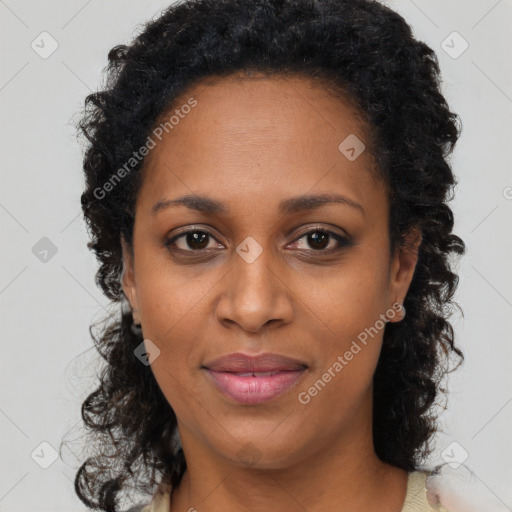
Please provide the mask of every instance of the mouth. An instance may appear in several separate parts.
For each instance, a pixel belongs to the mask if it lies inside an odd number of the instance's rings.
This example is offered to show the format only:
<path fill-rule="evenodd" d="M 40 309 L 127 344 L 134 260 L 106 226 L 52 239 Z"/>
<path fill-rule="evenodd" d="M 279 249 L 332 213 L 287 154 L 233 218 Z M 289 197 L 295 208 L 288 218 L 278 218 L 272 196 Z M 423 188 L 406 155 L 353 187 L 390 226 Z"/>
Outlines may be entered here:
<path fill-rule="evenodd" d="M 216 371 L 205 368 L 206 372 L 214 386 L 224 394 L 239 403 L 250 404 L 256 404 L 266 402 L 284 393 L 294 387 L 299 381 L 305 372 L 306 368 L 299 370 L 290 370 L 270 372 L 248 372 L 240 373 Z"/>
<path fill-rule="evenodd" d="M 238 353 L 221 357 L 202 366 L 209 380 L 218 391 L 238 403 L 247 404 L 257 404 L 269 401 L 295 387 L 302 378 L 308 368 L 306 364 L 296 359 L 274 354 L 263 354 L 256 357 Z"/>

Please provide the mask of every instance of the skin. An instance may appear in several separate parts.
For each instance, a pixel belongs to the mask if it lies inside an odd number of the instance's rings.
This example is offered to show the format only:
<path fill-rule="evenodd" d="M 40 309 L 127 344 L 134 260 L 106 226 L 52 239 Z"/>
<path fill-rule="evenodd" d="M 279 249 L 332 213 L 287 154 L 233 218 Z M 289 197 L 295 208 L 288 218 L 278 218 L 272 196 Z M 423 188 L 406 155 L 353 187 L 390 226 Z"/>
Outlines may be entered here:
<path fill-rule="evenodd" d="M 158 384 L 175 412 L 188 468 L 172 497 L 172 511 L 279 510 L 310 512 L 333 510 L 333 504 L 344 504 L 344 510 L 400 512 L 406 495 L 407 472 L 379 461 L 374 451 L 372 436 L 372 381 L 381 348 L 382 328 L 306 406 L 297 399 L 300 391 L 307 391 L 348 348 L 361 332 L 370 327 L 397 302 L 402 304 L 413 276 L 421 233 L 411 231 L 408 245 L 389 255 L 388 200 L 384 185 L 372 175 L 374 161 L 368 149 L 351 162 L 337 148 L 350 133 L 365 141 L 365 128 L 348 101 L 335 96 L 303 76 L 244 79 L 234 76 L 195 85 L 175 103 L 180 107 L 192 96 L 199 102 L 146 156 L 143 184 L 137 197 L 133 255 L 123 239 L 124 270 L 122 284 L 145 336 L 161 350 L 151 366 Z M 251 406 L 235 403 L 212 386 L 201 366 L 215 357 L 235 352 L 254 355 L 272 351 L 304 361 L 309 367 L 296 387 L 268 402 Z M 326 204 L 314 210 L 288 214 L 278 213 L 278 202 L 305 193 L 338 193 L 358 202 L 365 212 L 342 203 Z M 158 202 L 186 194 L 206 195 L 227 204 L 229 213 L 208 214 L 177 205 L 152 216 L 151 209 Z M 185 235 L 174 243 L 186 253 L 174 253 L 163 244 L 187 227 L 211 232 L 204 244 L 188 245 Z M 323 257 L 321 252 L 339 246 L 332 236 L 320 245 L 304 234 L 319 228 L 352 238 L 353 244 Z M 249 264 L 235 250 L 250 235 L 260 244 L 263 253 Z M 196 256 L 197 250 L 211 249 L 210 256 Z M 401 321 L 398 313 L 389 321 Z M 254 453 L 253 459 L 240 453 Z"/>

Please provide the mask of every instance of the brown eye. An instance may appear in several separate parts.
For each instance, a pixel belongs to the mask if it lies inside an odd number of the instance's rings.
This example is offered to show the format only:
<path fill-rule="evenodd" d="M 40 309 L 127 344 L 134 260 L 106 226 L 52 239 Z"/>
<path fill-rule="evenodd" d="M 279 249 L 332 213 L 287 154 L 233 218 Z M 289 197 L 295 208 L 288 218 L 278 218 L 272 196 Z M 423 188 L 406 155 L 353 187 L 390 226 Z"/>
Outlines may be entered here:
<path fill-rule="evenodd" d="M 207 247 L 209 240 L 209 234 L 204 232 L 190 232 L 185 235 L 185 242 L 187 246 L 193 249 L 203 249 Z"/>
<path fill-rule="evenodd" d="M 296 239 L 295 244 L 300 244 L 301 240 L 305 239 L 305 245 L 309 247 L 298 247 L 298 249 L 302 249 L 309 250 L 309 252 L 313 252 L 330 253 L 351 245 L 351 240 L 333 232 L 322 229 L 315 229 L 303 234 L 300 238 Z"/>
<path fill-rule="evenodd" d="M 172 250 L 176 250 L 184 252 L 199 252 L 203 250 L 217 248 L 219 244 L 217 243 L 210 247 L 208 247 L 211 241 L 215 240 L 209 232 L 202 230 L 194 229 L 181 233 L 181 234 L 171 238 L 165 242 L 165 246 Z"/>
<path fill-rule="evenodd" d="M 330 235 L 324 232 L 315 231 L 308 234 L 307 237 L 308 244 L 315 250 L 324 249 L 328 246 Z"/>

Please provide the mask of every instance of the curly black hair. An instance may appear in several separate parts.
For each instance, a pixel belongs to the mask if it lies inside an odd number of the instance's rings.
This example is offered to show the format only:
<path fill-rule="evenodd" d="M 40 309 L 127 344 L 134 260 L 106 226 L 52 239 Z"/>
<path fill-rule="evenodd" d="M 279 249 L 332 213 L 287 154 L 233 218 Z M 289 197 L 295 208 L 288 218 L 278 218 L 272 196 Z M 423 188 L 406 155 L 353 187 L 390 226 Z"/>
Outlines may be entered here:
<path fill-rule="evenodd" d="M 451 112 L 440 90 L 440 70 L 435 51 L 413 37 L 410 26 L 394 11 L 375 0 L 188 0 L 175 3 L 145 25 L 130 45 L 119 45 L 110 50 L 104 89 L 87 96 L 78 131 L 87 138 L 83 164 L 86 184 L 80 201 L 91 240 L 88 245 L 101 263 L 95 280 L 112 303 L 122 303 L 114 318 L 106 319 L 99 336 L 90 331 L 98 350 L 106 362 L 99 376 L 99 386 L 83 401 L 82 414 L 94 452 L 80 467 L 75 478 L 75 492 L 89 508 L 118 511 L 118 494 L 132 484 L 139 491 L 151 494 L 159 483 L 178 485 L 187 465 L 177 434 L 176 416 L 161 391 L 150 368 L 134 357 L 134 350 L 143 340 L 141 332 L 133 329 L 132 318 L 121 284 L 123 266 L 121 236 L 132 246 L 136 200 L 145 159 L 138 161 L 113 187 L 104 187 L 145 142 L 163 114 L 169 112 L 178 96 L 205 77 L 226 77 L 236 73 L 293 74 L 312 79 L 353 103 L 371 131 L 371 151 L 389 195 L 389 234 L 392 251 L 406 240 L 408 229 L 419 226 L 422 236 L 416 269 L 404 305 L 408 314 L 402 322 L 386 324 L 381 352 L 374 378 L 373 432 L 376 455 L 389 464 L 412 472 L 431 451 L 432 436 L 438 429 L 437 397 L 446 392 L 442 384 L 453 355 L 463 362 L 463 352 L 455 345 L 453 329 L 448 319 L 458 305 L 452 300 L 459 281 L 449 258 L 451 254 L 465 254 L 465 243 L 452 232 L 454 218 L 448 202 L 456 182 L 448 158 L 461 133 L 460 116 Z"/>

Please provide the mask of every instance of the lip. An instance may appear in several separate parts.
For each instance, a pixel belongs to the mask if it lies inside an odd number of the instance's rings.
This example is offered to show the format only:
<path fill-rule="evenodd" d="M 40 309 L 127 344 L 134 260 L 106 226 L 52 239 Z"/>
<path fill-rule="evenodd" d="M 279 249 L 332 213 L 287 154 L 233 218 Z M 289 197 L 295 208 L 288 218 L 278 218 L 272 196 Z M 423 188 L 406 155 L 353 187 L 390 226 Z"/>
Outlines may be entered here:
<path fill-rule="evenodd" d="M 236 353 L 226 356 L 222 356 L 206 364 L 201 368 L 205 370 L 211 383 L 222 393 L 239 403 L 248 404 L 256 404 L 266 402 L 284 393 L 296 385 L 303 376 L 308 367 L 306 364 L 296 359 L 276 354 L 267 353 L 256 356 L 251 356 L 240 353 Z"/>
<path fill-rule="evenodd" d="M 300 370 L 308 367 L 306 363 L 293 358 L 278 354 L 270 353 L 265 353 L 254 356 L 252 356 L 238 352 L 224 356 L 221 356 L 202 365 L 208 369 L 219 372 L 230 372 L 235 373 L 252 372 L 283 371 Z"/>
<path fill-rule="evenodd" d="M 291 370 L 279 371 L 269 376 L 241 376 L 238 374 L 230 372 L 219 372 L 205 368 L 207 374 L 211 382 L 222 392 L 229 397 L 240 403 L 247 404 L 256 404 L 266 402 L 289 390 L 297 384 L 305 372 L 306 368 L 299 370 Z"/>

